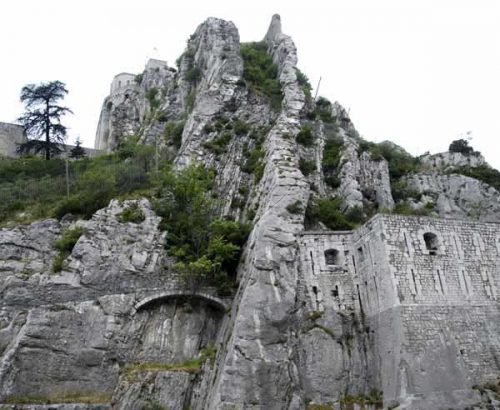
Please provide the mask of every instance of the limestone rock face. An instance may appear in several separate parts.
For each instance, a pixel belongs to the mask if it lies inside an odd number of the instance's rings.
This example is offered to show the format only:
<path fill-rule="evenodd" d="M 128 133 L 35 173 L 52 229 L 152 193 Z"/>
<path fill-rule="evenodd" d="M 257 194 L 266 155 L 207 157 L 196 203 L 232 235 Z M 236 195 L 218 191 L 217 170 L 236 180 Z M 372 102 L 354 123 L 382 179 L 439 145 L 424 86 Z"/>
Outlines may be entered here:
<path fill-rule="evenodd" d="M 225 107 L 234 102 L 238 81 L 242 74 L 243 67 L 239 45 L 239 34 L 233 23 L 214 18 L 209 18 L 199 26 L 189 41 L 187 49 L 181 58 L 180 73 L 180 87 L 186 98 L 190 94 L 194 100 L 191 114 L 185 125 L 182 140 L 182 145 L 175 162 L 181 166 L 189 164 L 192 160 L 201 160 L 201 145 L 205 134 L 203 130 L 204 126 L 218 114 L 225 111 Z M 195 81 L 188 80 L 195 69 L 199 74 L 200 79 Z"/>
<path fill-rule="evenodd" d="M 481 400 L 497 401 L 491 382 L 500 373 L 498 348 L 500 236 L 498 225 L 482 221 L 500 221 L 499 192 L 475 179 L 449 173 L 454 168 L 485 165 L 482 157 L 451 154 L 422 157 L 420 171 L 402 178 L 412 209 L 422 209 L 432 202 L 435 216 L 481 220 L 477 222 L 379 214 L 352 231 L 303 231 L 310 199 L 340 198 L 344 213 L 359 208 L 390 211 L 394 206 L 388 162 L 365 149 L 346 111 L 338 102 L 331 105 L 324 121 L 297 71 L 297 50 L 291 37 L 282 32 L 280 16 L 274 15 L 260 48 L 266 48 L 276 66 L 283 97 L 280 107 L 273 107 L 269 98 L 246 78 L 238 31 L 232 22 L 210 17 L 195 30 L 174 70 L 161 60 L 150 60 L 141 76 L 125 73 L 116 76 L 100 117 L 96 140 L 99 149 L 115 150 L 127 136 L 135 135 L 140 143 L 154 145 L 159 153 L 171 159 L 178 170 L 196 162 L 216 172 L 212 193 L 217 215 L 254 224 L 236 272 L 237 291 L 224 299 L 211 287 L 187 288 L 164 250 L 166 233 L 159 230 L 160 220 L 149 200 L 112 201 L 87 221 L 49 220 L 0 231 L 0 405 L 32 410 L 175 409 L 354 409 L 481 408 Z M 53 244 L 66 230 L 80 227 L 83 233 L 64 260 L 61 272 L 53 273 L 53 262 L 59 253 Z M 142 223 L 121 222 L 120 214 L 130 206 L 138 207 L 144 215 Z M 324 170 L 325 146 L 334 140 L 338 151 L 329 153 L 333 169 Z M 298 136 L 305 129 L 310 131 L 310 140 L 302 143 Z M 327 172 L 333 173 L 339 184 L 332 183 Z M 171 136 L 173 127 L 183 131 Z"/>
<path fill-rule="evenodd" d="M 421 173 L 410 176 L 406 180 L 410 189 L 421 195 L 420 201 L 414 201 L 417 208 L 430 202 L 435 203 L 435 210 L 440 217 L 447 218 L 469 218 L 475 220 L 496 222 L 500 219 L 500 193 L 492 187 L 484 183 L 473 178 L 457 174 L 441 174 L 433 172 Z"/>
<path fill-rule="evenodd" d="M 196 358 L 200 350 L 215 342 L 224 312 L 213 308 L 213 302 L 184 296 L 184 288 L 174 275 L 168 273 L 168 264 L 164 259 L 163 244 L 164 234 L 158 230 L 159 217 L 154 214 L 147 200 L 136 202 L 146 217 L 142 223 L 121 223 L 116 216 L 135 201 L 112 201 L 108 207 L 97 212 L 90 221 L 77 223 L 85 229 L 66 261 L 62 273 L 52 273 L 52 262 L 56 254 L 53 243 L 65 228 L 55 220 L 42 221 L 26 227 L 0 231 L 0 249 L 2 257 L 0 276 L 1 309 L 0 314 L 0 402 L 17 397 L 41 397 L 54 402 L 80 396 L 105 403 L 101 407 L 83 406 L 78 408 L 106 408 L 112 397 L 118 408 L 140 408 L 149 400 L 160 400 L 168 396 L 167 403 L 174 406 L 191 400 L 191 391 L 200 381 L 181 372 L 154 371 L 148 376 L 143 372 L 134 373 L 133 363 L 155 363 L 159 362 L 180 363 Z M 145 376 L 155 378 L 157 387 L 146 393 L 137 383 Z M 143 299 L 164 293 L 164 303 L 156 305 L 154 300 L 138 310 L 134 307 Z M 178 396 L 170 390 L 177 385 Z M 132 366 L 131 370 L 123 373 L 127 366 Z M 164 386 L 170 386 L 167 395 Z"/>
<path fill-rule="evenodd" d="M 444 153 L 432 154 L 427 154 L 420 157 L 420 160 L 424 166 L 428 167 L 432 170 L 436 170 L 436 169 L 444 171 L 459 167 L 475 167 L 482 166 L 487 164 L 483 156 L 479 153 L 475 153 L 467 155 L 457 152 L 442 152 Z"/>
<path fill-rule="evenodd" d="M 111 87 L 111 94 L 104 100 L 101 111 L 96 133 L 95 148 L 109 152 L 117 149 L 118 145 L 129 136 L 143 136 L 143 140 L 147 140 L 151 143 L 158 135 L 147 135 L 146 130 L 149 124 L 146 120 L 151 120 L 153 113 L 151 102 L 157 99 L 159 104 L 163 94 L 173 86 L 176 70 L 167 66 L 166 62 L 150 59 L 146 65 L 144 72 L 138 76 L 130 74 L 124 79 L 119 79 L 120 75 L 116 76 Z"/>
<path fill-rule="evenodd" d="M 338 191 L 339 195 L 343 198 L 347 209 L 355 207 L 363 207 L 365 199 L 375 204 L 380 209 L 391 210 L 394 206 L 394 201 L 392 197 L 388 165 L 386 159 L 373 160 L 368 152 L 363 152 L 359 154 L 359 145 L 355 139 L 344 134 L 344 149 L 342 155 L 339 176 L 341 183 Z"/>

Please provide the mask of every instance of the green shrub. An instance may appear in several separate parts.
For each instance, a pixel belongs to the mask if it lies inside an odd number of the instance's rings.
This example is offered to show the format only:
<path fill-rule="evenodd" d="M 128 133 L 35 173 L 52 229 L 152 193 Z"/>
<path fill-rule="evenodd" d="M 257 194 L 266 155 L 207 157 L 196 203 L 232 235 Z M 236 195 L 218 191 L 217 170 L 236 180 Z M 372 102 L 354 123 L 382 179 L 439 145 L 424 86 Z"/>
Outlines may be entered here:
<path fill-rule="evenodd" d="M 323 152 L 322 165 L 322 169 L 325 176 L 325 183 L 334 189 L 340 187 L 341 181 L 338 176 L 340 160 L 342 155 L 343 141 L 340 137 L 334 137 L 326 140 Z"/>
<path fill-rule="evenodd" d="M 307 125 L 302 126 L 296 137 L 296 142 L 304 146 L 308 147 L 312 146 L 314 141 L 313 138 L 313 134 L 312 129 L 310 125 L 306 124 Z"/>
<path fill-rule="evenodd" d="M 308 78 L 302 71 L 297 68 L 296 69 L 297 82 L 302 89 L 307 99 L 310 100 L 311 98 L 311 93 L 312 87 Z"/>
<path fill-rule="evenodd" d="M 168 231 L 166 246 L 168 254 L 178 259 L 175 268 L 181 275 L 187 285 L 196 286 L 203 282 L 215 285 L 222 294 L 232 291 L 236 269 L 243 245 L 249 232 L 249 226 L 241 223 L 214 218 L 214 209 L 216 205 L 210 194 L 213 184 L 214 172 L 199 166 L 191 166 L 183 170 L 176 172 L 171 169 L 165 170 L 162 179 L 161 198 L 155 204 L 156 212 L 163 217 L 160 227 Z"/>
<path fill-rule="evenodd" d="M 333 410 L 333 405 L 331 404 L 317 404 L 313 403 L 315 404 L 309 404 L 306 406 L 306 410 Z"/>
<path fill-rule="evenodd" d="M 188 112 L 191 112 L 194 106 L 194 105 L 196 98 L 196 90 L 192 90 L 187 96 L 186 99 L 186 108 Z"/>
<path fill-rule="evenodd" d="M 298 200 L 294 202 L 288 205 L 287 205 L 286 209 L 289 213 L 294 214 L 299 214 L 303 212 L 303 206 L 301 201 Z"/>
<path fill-rule="evenodd" d="M 203 146 L 214 154 L 219 155 L 225 152 L 227 146 L 231 140 L 232 136 L 229 132 L 225 131 L 217 137 L 212 140 L 204 143 Z"/>
<path fill-rule="evenodd" d="M 256 170 L 261 161 L 264 156 L 264 151 L 260 148 L 254 148 L 249 154 L 249 155 L 245 163 L 242 168 L 242 171 L 251 174 L 255 173 Z"/>
<path fill-rule="evenodd" d="M 158 89 L 154 87 L 151 87 L 146 93 L 146 98 L 148 101 L 150 105 L 153 110 L 159 107 L 160 103 L 161 102 L 157 99 L 158 93 Z"/>
<path fill-rule="evenodd" d="M 457 153 L 461 153 L 465 155 L 470 155 L 474 153 L 475 153 L 474 148 L 470 146 L 468 141 L 464 139 L 453 140 L 449 147 L 449 152 Z"/>
<path fill-rule="evenodd" d="M 140 85 L 142 83 L 143 77 L 143 73 L 139 73 L 141 74 L 137 74 L 134 79 L 136 83 Z"/>
<path fill-rule="evenodd" d="M 370 152 L 372 160 L 379 160 L 384 159 L 388 161 L 389 173 L 391 179 L 391 183 L 410 173 L 415 172 L 419 169 L 419 165 L 420 163 L 418 159 L 405 152 L 400 148 L 391 143 L 387 142 L 378 143 L 378 144 L 360 139 L 359 144 L 361 152 L 366 151 Z"/>
<path fill-rule="evenodd" d="M 265 164 L 261 162 L 259 162 L 256 167 L 254 173 L 254 182 L 257 184 L 262 178 L 264 174 L 265 166 Z"/>
<path fill-rule="evenodd" d="M 500 191 L 500 172 L 495 169 L 485 165 L 473 168 L 471 167 L 463 167 L 457 168 L 449 172 L 456 173 L 476 179 L 485 183 Z"/>
<path fill-rule="evenodd" d="M 201 78 L 202 74 L 202 72 L 197 66 L 192 66 L 189 70 L 188 69 L 184 75 L 184 80 L 185 80 L 189 82 L 194 83 L 198 82 Z"/>
<path fill-rule="evenodd" d="M 334 117 L 332 115 L 332 106 L 331 102 L 327 99 L 323 97 L 319 97 L 316 101 L 315 108 L 315 112 L 316 116 L 320 118 L 323 122 L 330 123 L 334 121 Z"/>
<path fill-rule="evenodd" d="M 143 405 L 141 410 L 166 410 L 166 408 L 156 401 L 151 399 L 147 399 L 145 404 Z"/>
<path fill-rule="evenodd" d="M 144 213 L 139 206 L 138 203 L 134 202 L 128 206 L 121 212 L 117 216 L 117 220 L 122 223 L 128 223 L 128 222 L 137 224 L 142 222 L 146 219 Z"/>
<path fill-rule="evenodd" d="M 64 231 L 62 237 L 54 242 L 54 247 L 60 251 L 67 252 L 71 253 L 71 252 L 78 240 L 84 232 L 83 227 L 75 227 L 75 228 Z"/>
<path fill-rule="evenodd" d="M 319 221 L 323 223 L 328 228 L 332 230 L 351 230 L 355 228 L 355 224 L 347 219 L 347 217 L 342 213 L 341 206 L 342 202 L 340 198 L 336 198 L 334 199 L 320 199 L 315 203 L 311 201 L 306 210 L 306 220 L 309 225 L 313 225 Z"/>
<path fill-rule="evenodd" d="M 164 138 L 167 143 L 172 145 L 178 149 L 181 147 L 182 141 L 182 135 L 185 125 L 185 121 L 170 121 L 165 124 L 164 133 Z"/>
<path fill-rule="evenodd" d="M 255 42 L 253 43 L 243 43 L 240 48 L 241 54 L 244 64 L 243 78 L 251 89 L 260 94 L 267 96 L 270 100 L 271 106 L 275 111 L 281 109 L 281 104 L 283 97 L 279 80 L 277 79 L 278 73 L 278 67 L 274 63 L 271 56 L 267 52 L 267 45 L 263 42 Z"/>
<path fill-rule="evenodd" d="M 64 252 L 59 252 L 55 257 L 53 261 L 52 268 L 52 272 L 55 273 L 61 272 L 64 267 L 64 263 L 66 258 L 67 258 L 68 254 Z"/>
<path fill-rule="evenodd" d="M 236 134 L 237 135 L 243 135 L 247 134 L 250 130 L 250 128 L 249 124 L 243 121 L 238 119 L 238 120 L 234 122 L 233 127 L 234 131 Z"/>
<path fill-rule="evenodd" d="M 77 161 L 70 161 L 68 165 L 69 186 L 70 196 L 66 196 L 66 171 L 64 161 L 59 159 L 43 160 L 37 158 L 12 160 L 0 160 L 0 223 L 16 218 L 20 219 L 19 213 L 23 212 L 22 221 L 29 222 L 37 218 L 57 217 L 61 218 L 68 213 L 88 218 L 97 210 L 106 206 L 113 197 L 128 195 L 139 191 L 144 192 L 152 187 L 153 180 L 152 175 L 155 151 L 153 147 L 137 143 L 137 138 L 128 138 L 121 142 L 116 153 L 93 158 L 87 158 Z M 159 162 L 160 168 L 165 163 Z"/>
<path fill-rule="evenodd" d="M 299 161 L 299 168 L 305 177 L 306 176 L 307 176 L 316 170 L 316 165 L 315 161 L 311 161 L 307 160 L 301 158 Z"/>
<path fill-rule="evenodd" d="M 65 259 L 70 255 L 74 247 L 83 233 L 84 233 L 83 227 L 75 227 L 75 228 L 66 230 L 60 239 L 55 241 L 53 245 L 55 249 L 59 250 L 59 252 L 56 256 L 53 262 L 52 269 L 54 273 L 60 272 L 63 268 Z"/>
<path fill-rule="evenodd" d="M 431 215 L 434 209 L 434 203 L 430 202 L 423 206 L 419 208 L 414 209 L 408 201 L 404 200 L 397 203 L 394 208 L 392 212 L 395 214 L 410 216 L 427 216 Z"/>

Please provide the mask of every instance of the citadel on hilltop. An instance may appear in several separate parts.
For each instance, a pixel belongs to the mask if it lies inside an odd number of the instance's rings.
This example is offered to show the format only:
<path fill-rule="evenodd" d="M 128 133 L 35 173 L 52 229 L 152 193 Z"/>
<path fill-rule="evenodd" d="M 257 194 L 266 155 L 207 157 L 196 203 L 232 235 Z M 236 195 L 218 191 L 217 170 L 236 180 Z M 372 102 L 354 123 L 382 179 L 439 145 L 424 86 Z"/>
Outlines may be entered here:
<path fill-rule="evenodd" d="M 449 152 L 415 158 L 393 143 L 370 143 L 359 136 L 345 108 L 324 98 L 313 100 L 307 77 L 297 69 L 297 51 L 291 37 L 282 33 L 280 16 L 274 15 L 263 42 L 241 43 L 234 23 L 210 17 L 195 30 L 174 69 L 161 60 L 149 60 L 142 74 L 116 74 L 101 110 L 96 133 L 96 149 L 112 153 L 133 135 L 140 144 L 154 146 L 154 161 L 166 160 L 166 180 L 156 173 L 157 186 L 149 182 L 151 164 L 129 156 L 111 164 L 118 173 L 103 186 L 112 188 L 115 179 L 127 186 L 136 182 L 135 168 L 154 199 L 114 199 L 84 220 L 69 214 L 0 231 L 0 402 L 27 410 L 55 410 L 159 409 L 228 410 L 239 409 L 334 410 L 480 410 L 500 409 L 500 173 L 490 167 L 479 153 Z M 93 170 L 91 188 L 100 194 L 100 172 Z M 241 252 L 230 267 L 219 254 L 233 252 Z M 146 191 L 137 189 L 126 194 L 134 198 Z M 175 230 L 179 208 L 185 212 Z M 5 129 L 21 138 L 18 128 Z M 59 273 L 52 272 L 55 261 L 59 261 Z M 88 200 L 80 195 L 74 202 Z M 202 241 L 208 250 L 202 255 Z"/>

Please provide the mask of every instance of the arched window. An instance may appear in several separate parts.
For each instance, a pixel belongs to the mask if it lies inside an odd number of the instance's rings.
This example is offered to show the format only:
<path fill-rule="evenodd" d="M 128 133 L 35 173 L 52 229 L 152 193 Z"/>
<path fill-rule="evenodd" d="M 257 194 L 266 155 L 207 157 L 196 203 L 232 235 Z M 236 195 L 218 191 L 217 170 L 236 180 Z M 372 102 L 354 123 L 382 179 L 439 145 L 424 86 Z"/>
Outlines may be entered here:
<path fill-rule="evenodd" d="M 426 248 L 429 252 L 430 255 L 436 255 L 436 254 L 438 250 L 438 239 L 436 234 L 429 232 L 425 233 L 424 233 L 423 237 L 425 242 Z"/>
<path fill-rule="evenodd" d="M 339 265 L 339 251 L 335 249 L 329 249 L 324 252 L 326 265 Z"/>

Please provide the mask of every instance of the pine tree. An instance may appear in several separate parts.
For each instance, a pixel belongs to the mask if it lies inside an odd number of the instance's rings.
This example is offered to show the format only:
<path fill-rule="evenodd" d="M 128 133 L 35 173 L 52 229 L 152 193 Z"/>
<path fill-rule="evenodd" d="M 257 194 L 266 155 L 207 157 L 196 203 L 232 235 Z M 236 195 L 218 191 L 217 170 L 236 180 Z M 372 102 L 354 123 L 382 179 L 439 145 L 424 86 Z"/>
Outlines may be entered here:
<path fill-rule="evenodd" d="M 24 127 L 26 133 L 30 139 L 25 143 L 20 145 L 19 150 L 20 153 L 36 153 L 43 152 L 47 161 L 55 154 L 59 153 L 61 149 L 58 145 L 64 143 L 66 135 L 66 127 L 61 124 L 61 119 L 65 114 L 73 112 L 68 108 L 57 104 L 59 100 L 63 99 L 68 92 L 64 83 L 57 81 L 47 83 L 35 84 L 29 84 L 22 88 L 20 99 L 25 105 L 26 111 L 18 120 Z"/>
<path fill-rule="evenodd" d="M 86 156 L 86 152 L 84 148 L 81 147 L 81 142 L 79 138 L 78 137 L 75 143 L 75 147 L 73 147 L 70 151 L 70 158 L 80 159 Z"/>

